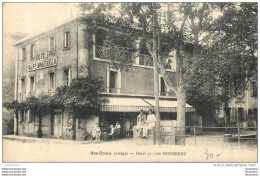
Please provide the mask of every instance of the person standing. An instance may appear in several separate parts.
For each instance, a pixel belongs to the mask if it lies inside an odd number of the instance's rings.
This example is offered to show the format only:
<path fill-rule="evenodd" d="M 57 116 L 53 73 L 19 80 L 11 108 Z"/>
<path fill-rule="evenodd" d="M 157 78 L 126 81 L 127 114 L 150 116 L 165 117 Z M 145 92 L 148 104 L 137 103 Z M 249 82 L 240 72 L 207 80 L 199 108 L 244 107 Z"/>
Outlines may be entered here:
<path fill-rule="evenodd" d="M 138 136 L 142 136 L 142 133 L 144 125 L 146 121 L 146 115 L 144 114 L 142 109 L 141 108 L 139 115 L 137 117 L 137 130 Z"/>
<path fill-rule="evenodd" d="M 146 124 L 143 129 L 143 136 L 141 137 L 147 138 L 148 136 L 148 131 L 155 127 L 156 118 L 154 114 L 152 113 L 152 109 L 149 109 L 147 118 L 146 123 Z"/>
<path fill-rule="evenodd" d="M 130 122 L 127 118 L 125 124 L 126 137 L 130 137 L 129 133 L 130 129 Z"/>
<path fill-rule="evenodd" d="M 96 142 L 100 143 L 98 142 L 100 142 L 101 130 L 99 126 L 99 123 L 96 123 L 95 130 Z"/>

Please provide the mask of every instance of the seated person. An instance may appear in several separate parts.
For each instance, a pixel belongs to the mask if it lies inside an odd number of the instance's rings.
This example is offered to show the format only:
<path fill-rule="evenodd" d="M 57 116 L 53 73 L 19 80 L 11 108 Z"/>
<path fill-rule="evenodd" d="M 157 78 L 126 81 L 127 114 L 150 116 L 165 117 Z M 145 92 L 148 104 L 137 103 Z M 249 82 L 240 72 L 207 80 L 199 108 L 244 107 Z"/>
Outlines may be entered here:
<path fill-rule="evenodd" d="M 110 125 L 111 132 L 107 135 L 112 136 L 115 132 L 115 127 L 114 129 L 113 125 Z"/>
<path fill-rule="evenodd" d="M 142 137 L 147 138 L 148 136 L 148 131 L 152 129 L 154 127 L 155 127 L 156 118 L 154 114 L 152 113 L 152 109 L 149 109 L 148 113 L 149 113 L 147 117 L 146 123 L 145 124 L 143 128 L 143 133 Z"/>
<path fill-rule="evenodd" d="M 142 133 L 144 125 L 146 121 L 146 115 L 144 114 L 142 109 L 141 108 L 139 115 L 137 117 L 137 130 L 138 136 L 142 136 Z"/>
<path fill-rule="evenodd" d="M 68 129 L 66 130 L 72 130 L 73 119 L 71 118 L 69 120 L 66 128 Z"/>
<path fill-rule="evenodd" d="M 114 129 L 114 133 L 119 134 L 120 132 L 121 126 L 119 122 L 120 121 L 117 121 Z"/>

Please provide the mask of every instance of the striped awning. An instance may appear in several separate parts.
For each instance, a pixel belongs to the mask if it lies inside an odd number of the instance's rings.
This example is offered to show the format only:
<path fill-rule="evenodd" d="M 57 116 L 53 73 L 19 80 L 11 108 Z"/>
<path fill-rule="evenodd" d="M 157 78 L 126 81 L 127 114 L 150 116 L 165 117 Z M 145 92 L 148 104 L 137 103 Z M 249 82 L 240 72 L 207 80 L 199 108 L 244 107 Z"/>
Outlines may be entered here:
<path fill-rule="evenodd" d="M 109 103 L 102 104 L 100 110 L 104 112 L 137 112 L 141 110 L 142 108 L 144 111 L 148 111 L 150 108 L 154 108 L 155 104 L 155 100 L 153 99 L 142 98 L 130 97 L 108 97 L 109 101 Z M 159 100 L 160 112 L 177 112 L 177 101 L 175 100 Z M 194 112 L 195 110 L 196 109 L 187 104 L 186 105 L 186 112 Z"/>

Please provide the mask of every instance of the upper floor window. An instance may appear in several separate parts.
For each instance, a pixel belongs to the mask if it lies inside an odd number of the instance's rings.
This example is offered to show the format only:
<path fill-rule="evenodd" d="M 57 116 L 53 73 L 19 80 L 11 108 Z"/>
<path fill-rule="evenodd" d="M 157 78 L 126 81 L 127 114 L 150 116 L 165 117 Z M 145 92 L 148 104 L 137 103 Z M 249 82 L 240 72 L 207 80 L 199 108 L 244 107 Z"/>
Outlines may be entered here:
<path fill-rule="evenodd" d="M 51 73 L 49 74 L 50 78 L 50 88 L 51 90 L 55 89 L 55 73 Z"/>
<path fill-rule="evenodd" d="M 35 77 L 30 77 L 30 92 L 35 92 Z"/>
<path fill-rule="evenodd" d="M 26 88 L 25 79 L 23 79 L 25 78 L 21 79 L 21 93 L 25 93 L 26 92 Z"/>
<path fill-rule="evenodd" d="M 117 79 L 116 81 L 117 73 L 118 72 L 110 71 L 110 75 L 108 76 L 110 76 L 109 89 L 109 93 L 116 93 L 116 87 Z"/>
<path fill-rule="evenodd" d="M 46 57 L 46 53 L 41 53 L 41 60 L 44 60 Z"/>
<path fill-rule="evenodd" d="M 69 86 L 71 82 L 71 78 L 72 72 L 71 74 L 71 69 L 66 69 L 68 70 L 64 70 L 64 77 L 65 85 L 68 86 Z"/>
<path fill-rule="evenodd" d="M 31 59 L 34 59 L 35 55 L 35 44 L 32 44 L 31 47 L 30 55 Z"/>
<path fill-rule="evenodd" d="M 26 60 L 26 48 L 24 47 L 22 49 L 21 58 L 22 62 L 24 60 Z"/>
<path fill-rule="evenodd" d="M 115 70 L 113 69 L 107 68 L 107 92 L 110 93 L 120 93 L 121 85 L 121 72 L 119 70 Z"/>
<path fill-rule="evenodd" d="M 102 29 L 97 29 L 96 33 L 95 34 L 95 47 L 94 45 L 95 51 L 95 57 L 97 58 L 101 58 L 102 46 L 104 46 L 104 42 L 106 38 L 107 34 L 108 35 L 106 30 Z"/>
<path fill-rule="evenodd" d="M 64 32 L 64 49 L 69 49 L 70 47 L 70 40 L 71 40 L 70 36 L 70 32 L 69 31 L 65 31 L 67 32 Z"/>
<path fill-rule="evenodd" d="M 56 49 L 56 43 L 55 43 L 56 41 L 55 41 L 55 37 L 53 36 L 49 38 L 49 51 L 51 51 L 52 53 L 55 52 Z M 68 39 L 66 39 L 68 41 Z M 67 43 L 67 44 L 69 44 Z M 64 34 L 65 35 L 65 34 Z M 65 45 L 64 45 L 65 46 Z M 66 48 L 66 47 L 65 47 Z"/>
<path fill-rule="evenodd" d="M 258 90 L 257 86 L 257 82 L 255 81 L 254 80 L 251 84 L 251 97 L 257 97 L 257 88 Z"/>
<path fill-rule="evenodd" d="M 165 68 L 168 69 L 173 70 L 171 71 L 176 71 L 176 51 L 171 51 L 167 59 L 165 59 Z"/>
<path fill-rule="evenodd" d="M 140 44 L 138 40 L 137 44 L 139 47 L 139 52 L 135 54 L 134 58 L 135 60 L 135 64 L 140 65 L 149 66 L 153 66 L 153 59 L 145 45 L 146 44 Z"/>

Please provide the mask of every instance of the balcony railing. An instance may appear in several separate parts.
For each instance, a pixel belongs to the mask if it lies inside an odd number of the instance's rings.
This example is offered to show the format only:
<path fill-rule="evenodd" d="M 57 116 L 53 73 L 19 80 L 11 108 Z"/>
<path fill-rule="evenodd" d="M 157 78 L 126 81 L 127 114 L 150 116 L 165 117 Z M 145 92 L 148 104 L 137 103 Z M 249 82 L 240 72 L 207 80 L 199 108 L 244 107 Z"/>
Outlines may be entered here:
<path fill-rule="evenodd" d="M 115 93 L 116 95 L 117 91 L 117 88 L 109 88 L 109 93 Z"/>
<path fill-rule="evenodd" d="M 135 57 L 135 62 L 137 65 L 152 66 L 153 66 L 153 60 L 152 56 L 140 54 L 139 53 L 137 57 Z"/>

